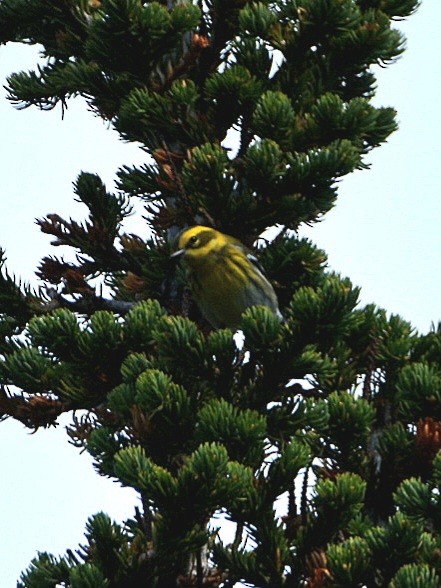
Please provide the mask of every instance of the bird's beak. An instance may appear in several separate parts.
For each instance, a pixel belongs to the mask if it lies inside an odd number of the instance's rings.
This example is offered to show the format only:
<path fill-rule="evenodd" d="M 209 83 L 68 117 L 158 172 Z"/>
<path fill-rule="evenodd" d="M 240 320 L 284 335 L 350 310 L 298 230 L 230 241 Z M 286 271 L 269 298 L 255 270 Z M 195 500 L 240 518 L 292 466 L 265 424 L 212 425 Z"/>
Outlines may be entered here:
<path fill-rule="evenodd" d="M 182 257 L 184 255 L 185 251 L 185 249 L 181 249 L 171 254 L 170 258 L 178 259 Z"/>

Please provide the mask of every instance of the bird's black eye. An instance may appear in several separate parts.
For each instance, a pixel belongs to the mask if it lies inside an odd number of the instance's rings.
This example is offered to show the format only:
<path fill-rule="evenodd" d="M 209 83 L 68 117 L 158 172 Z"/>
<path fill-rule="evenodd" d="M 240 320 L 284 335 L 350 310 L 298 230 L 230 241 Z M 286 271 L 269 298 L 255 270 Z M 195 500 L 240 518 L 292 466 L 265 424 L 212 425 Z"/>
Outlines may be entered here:
<path fill-rule="evenodd" d="M 192 236 L 188 241 L 187 246 L 191 248 L 192 248 L 198 245 L 199 241 L 199 238 L 196 236 Z"/>

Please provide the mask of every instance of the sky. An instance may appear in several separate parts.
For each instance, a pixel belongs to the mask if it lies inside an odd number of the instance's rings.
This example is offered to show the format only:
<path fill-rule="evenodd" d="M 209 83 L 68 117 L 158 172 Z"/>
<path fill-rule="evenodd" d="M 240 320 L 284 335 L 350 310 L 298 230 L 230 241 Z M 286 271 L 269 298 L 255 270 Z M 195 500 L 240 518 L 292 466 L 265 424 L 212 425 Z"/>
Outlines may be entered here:
<path fill-rule="evenodd" d="M 378 71 L 378 92 L 373 104 L 397 108 L 400 128 L 388 141 L 369 156 L 370 170 L 353 173 L 341 182 L 336 206 L 319 225 L 300 231 L 327 252 L 331 269 L 351 278 L 361 289 L 362 304 L 372 302 L 407 319 L 422 333 L 441 320 L 441 233 L 440 229 L 441 207 L 441 119 L 439 112 L 441 89 L 441 38 L 439 31 L 441 4 L 436 0 L 425 0 L 418 12 L 407 20 L 396 24 L 407 36 L 407 51 L 396 64 Z M 35 225 L 35 219 L 52 212 L 81 219 L 86 209 L 73 200 L 72 185 L 80 171 L 98 173 L 111 190 L 118 167 L 143 163 L 145 155 L 136 145 L 123 143 L 115 132 L 89 112 L 81 99 L 70 101 L 63 120 L 60 108 L 44 113 L 35 108 L 16 111 L 0 91 L 0 246 L 6 249 L 9 270 L 35 285 L 34 271 L 43 255 L 58 253 Z M 133 492 L 97 475 L 94 471 L 89 457 L 68 444 L 64 426 L 70 421 L 66 417 L 56 429 L 40 430 L 32 436 L 21 424 L 11 421 L 0 423 L 0 519 L 2 523 L 0 538 L 0 585 L 4 588 L 14 588 L 19 576 L 39 550 L 59 554 L 82 543 L 86 518 L 99 511 L 105 511 L 119 522 L 132 515 L 137 499 Z M 6 83 L 6 76 L 14 71 L 33 69 L 38 55 L 35 48 L 13 44 L 0 48 L 0 86 Z M 147 230 L 133 216 L 127 228 L 143 236 Z"/>

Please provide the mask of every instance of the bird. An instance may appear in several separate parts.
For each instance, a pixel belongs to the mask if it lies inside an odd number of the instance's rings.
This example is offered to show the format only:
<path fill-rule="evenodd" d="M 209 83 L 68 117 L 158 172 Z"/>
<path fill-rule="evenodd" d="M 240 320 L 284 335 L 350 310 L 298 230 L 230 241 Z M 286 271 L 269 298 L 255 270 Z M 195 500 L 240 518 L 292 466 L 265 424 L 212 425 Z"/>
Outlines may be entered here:
<path fill-rule="evenodd" d="M 266 277 L 257 259 L 246 246 L 237 239 L 207 226 L 197 225 L 183 230 L 177 238 L 177 249 L 170 257 L 181 260 L 184 266 L 192 295 L 202 314 L 215 329 L 228 328 L 235 330 L 239 327 L 242 313 L 248 308 L 254 305 L 262 305 L 267 307 L 282 321 L 282 316 L 279 310 L 277 297 L 273 287 Z"/>

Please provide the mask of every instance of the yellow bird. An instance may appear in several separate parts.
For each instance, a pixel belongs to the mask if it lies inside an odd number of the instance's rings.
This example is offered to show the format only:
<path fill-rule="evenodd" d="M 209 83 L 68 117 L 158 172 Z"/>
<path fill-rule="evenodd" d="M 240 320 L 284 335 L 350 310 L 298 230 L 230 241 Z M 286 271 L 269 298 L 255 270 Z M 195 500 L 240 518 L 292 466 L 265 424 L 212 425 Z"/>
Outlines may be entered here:
<path fill-rule="evenodd" d="M 255 305 L 266 305 L 277 317 L 282 318 L 278 305 L 277 297 L 272 286 L 265 276 L 255 257 L 239 240 L 208 227 L 202 226 L 194 226 L 183 231 L 178 238 L 177 250 L 171 256 L 175 258 L 181 258 L 184 264 L 192 294 L 202 313 L 214 328 L 228 327 L 237 330 L 243 312 L 249 307 Z"/>

